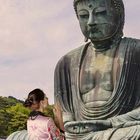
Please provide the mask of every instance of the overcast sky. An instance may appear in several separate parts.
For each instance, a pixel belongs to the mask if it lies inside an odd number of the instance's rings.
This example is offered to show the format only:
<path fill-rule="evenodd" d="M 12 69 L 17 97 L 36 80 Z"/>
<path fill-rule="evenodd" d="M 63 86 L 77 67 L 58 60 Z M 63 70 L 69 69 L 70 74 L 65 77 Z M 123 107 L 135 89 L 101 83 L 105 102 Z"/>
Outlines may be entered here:
<path fill-rule="evenodd" d="M 0 0 L 0 52 L 0 96 L 13 96 L 19 99 L 24 100 L 27 96 L 28 92 L 36 88 L 40 88 L 46 93 L 49 98 L 50 103 L 53 103 L 54 98 L 53 95 L 53 87 L 54 69 L 59 59 L 65 54 L 71 50 L 83 44 L 84 40 L 83 36 L 80 30 L 73 8 L 73 0 Z M 125 5 L 126 17 L 124 32 L 125 36 L 140 38 L 140 20 L 139 16 L 140 10 L 140 0 L 124 0 Z"/>

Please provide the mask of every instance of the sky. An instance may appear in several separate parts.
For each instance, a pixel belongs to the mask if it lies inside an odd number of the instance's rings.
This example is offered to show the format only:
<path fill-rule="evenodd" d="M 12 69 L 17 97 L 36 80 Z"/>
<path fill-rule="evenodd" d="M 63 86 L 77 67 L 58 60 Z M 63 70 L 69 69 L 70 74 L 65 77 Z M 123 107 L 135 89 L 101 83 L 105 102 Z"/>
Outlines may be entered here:
<path fill-rule="evenodd" d="M 36 88 L 42 89 L 49 98 L 50 105 L 52 104 L 54 99 L 54 70 L 57 63 L 60 58 L 68 52 L 73 49 L 80 46 L 84 43 L 84 38 L 81 32 L 73 7 L 73 0 L 0 0 L 0 96 L 13 96 L 18 99 L 25 100 L 25 99 L 30 91 Z M 130 37 L 136 38 L 140 38 L 140 20 L 139 16 L 140 10 L 140 0 L 124 0 L 125 8 L 125 20 L 124 35 Z"/>

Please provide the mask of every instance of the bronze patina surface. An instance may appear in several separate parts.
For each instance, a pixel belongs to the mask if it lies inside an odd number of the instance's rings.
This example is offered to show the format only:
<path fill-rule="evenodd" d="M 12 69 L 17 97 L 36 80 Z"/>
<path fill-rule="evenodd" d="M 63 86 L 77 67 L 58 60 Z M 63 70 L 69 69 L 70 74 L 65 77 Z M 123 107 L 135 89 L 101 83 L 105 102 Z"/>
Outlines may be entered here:
<path fill-rule="evenodd" d="M 137 39 L 123 37 L 124 15 L 124 6 L 122 0 L 74 0 L 74 6 L 81 30 L 85 38 L 86 43 L 80 47 L 73 50 L 61 58 L 58 63 L 55 70 L 55 102 L 59 102 L 63 111 L 63 118 L 66 135 L 66 140 L 130 140 L 128 139 L 136 140 L 140 140 L 140 41 Z"/>

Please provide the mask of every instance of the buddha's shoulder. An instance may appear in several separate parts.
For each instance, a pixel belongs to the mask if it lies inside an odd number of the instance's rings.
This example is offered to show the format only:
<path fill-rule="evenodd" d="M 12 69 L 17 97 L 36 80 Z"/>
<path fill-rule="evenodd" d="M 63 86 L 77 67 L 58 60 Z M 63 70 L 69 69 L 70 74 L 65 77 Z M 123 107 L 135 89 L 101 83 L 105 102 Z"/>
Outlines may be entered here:
<path fill-rule="evenodd" d="M 85 44 L 83 45 L 82 45 L 72 50 L 63 56 L 65 57 L 69 57 L 70 58 L 74 56 L 80 55 L 85 47 L 87 45 Z"/>
<path fill-rule="evenodd" d="M 123 43 L 126 44 L 131 43 L 132 45 L 133 47 L 133 45 L 139 48 L 140 48 L 140 39 L 133 38 L 129 37 L 124 37 L 122 40 Z M 133 44 L 134 42 L 135 44 L 136 45 Z"/>
<path fill-rule="evenodd" d="M 140 48 L 140 39 L 134 39 L 136 42 L 136 46 L 139 50 Z"/>
<path fill-rule="evenodd" d="M 63 56 L 62 56 L 58 62 L 58 63 L 69 60 L 75 59 L 80 57 L 84 49 L 89 43 L 82 45 L 70 51 Z"/>
<path fill-rule="evenodd" d="M 82 45 L 72 50 L 63 56 L 59 59 L 56 66 L 55 71 L 57 71 L 57 69 L 60 69 L 66 66 L 67 64 L 67 66 L 73 64 L 73 62 L 76 66 L 80 58 L 80 56 L 81 56 L 84 49 L 89 43 L 86 44 Z"/>

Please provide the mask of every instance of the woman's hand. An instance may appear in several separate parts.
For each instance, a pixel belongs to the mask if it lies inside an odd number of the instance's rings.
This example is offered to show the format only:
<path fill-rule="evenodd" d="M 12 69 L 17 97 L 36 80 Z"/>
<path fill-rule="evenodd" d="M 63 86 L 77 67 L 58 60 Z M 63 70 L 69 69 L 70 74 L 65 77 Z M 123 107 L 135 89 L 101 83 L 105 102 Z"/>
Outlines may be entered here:
<path fill-rule="evenodd" d="M 56 103 L 53 110 L 54 114 L 54 120 L 58 128 L 64 131 L 64 127 L 62 113 L 61 106 L 57 103 Z"/>

